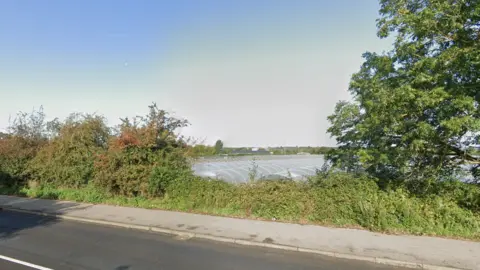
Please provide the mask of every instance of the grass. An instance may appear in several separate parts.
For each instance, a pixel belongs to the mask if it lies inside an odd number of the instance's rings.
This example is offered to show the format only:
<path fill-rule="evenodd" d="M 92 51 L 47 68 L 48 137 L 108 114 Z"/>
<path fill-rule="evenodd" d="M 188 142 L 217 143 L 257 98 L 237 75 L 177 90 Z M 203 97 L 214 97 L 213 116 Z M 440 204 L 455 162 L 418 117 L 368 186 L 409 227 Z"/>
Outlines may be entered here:
<path fill-rule="evenodd" d="M 36 198 L 52 199 L 156 209 L 172 210 L 233 217 L 270 220 L 297 223 L 360 228 L 386 233 L 424 235 L 480 240 L 480 215 L 476 212 L 460 207 L 455 200 L 447 196 L 429 196 L 421 198 L 411 196 L 404 190 L 381 191 L 373 180 L 356 178 L 345 174 L 337 174 L 323 180 L 316 184 L 300 183 L 289 181 L 259 181 L 254 183 L 235 185 L 220 181 L 195 178 L 178 180 L 171 184 L 162 198 L 130 197 L 121 196 L 102 191 L 95 187 L 89 186 L 79 189 L 53 187 L 49 186 L 15 189 L 0 189 L 3 194 L 13 194 Z"/>

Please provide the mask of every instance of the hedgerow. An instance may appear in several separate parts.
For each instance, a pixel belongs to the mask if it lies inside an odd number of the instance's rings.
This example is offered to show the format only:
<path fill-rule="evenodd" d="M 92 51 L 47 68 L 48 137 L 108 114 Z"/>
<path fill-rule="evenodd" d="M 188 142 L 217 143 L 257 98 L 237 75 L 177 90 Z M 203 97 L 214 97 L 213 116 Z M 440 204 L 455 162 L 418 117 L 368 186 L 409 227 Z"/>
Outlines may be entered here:
<path fill-rule="evenodd" d="M 387 185 L 382 181 L 361 173 L 323 171 L 308 181 L 300 182 L 289 180 L 257 180 L 242 184 L 234 184 L 214 179 L 206 179 L 193 175 L 188 158 L 191 154 L 191 147 L 184 138 L 178 135 L 178 130 L 188 125 L 187 121 L 170 116 L 152 104 L 146 116 L 122 120 L 122 124 L 114 128 L 108 127 L 104 118 L 97 115 L 72 115 L 64 121 L 45 121 L 43 113 L 21 114 L 8 134 L 0 135 L 0 191 L 6 194 L 24 195 L 34 197 L 174 210 L 289 222 L 353 227 L 385 232 L 435 235 L 473 239 L 480 239 L 480 190 L 478 186 L 454 180 L 433 182 L 427 192 L 419 194 L 410 190 L 408 184 Z"/>

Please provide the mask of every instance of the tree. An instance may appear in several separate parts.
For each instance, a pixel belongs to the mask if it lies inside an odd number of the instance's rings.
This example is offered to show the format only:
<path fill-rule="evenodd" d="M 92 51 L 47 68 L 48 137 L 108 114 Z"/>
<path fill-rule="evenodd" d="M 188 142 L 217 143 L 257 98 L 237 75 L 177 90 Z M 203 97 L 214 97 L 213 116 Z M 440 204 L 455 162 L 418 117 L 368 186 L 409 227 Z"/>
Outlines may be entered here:
<path fill-rule="evenodd" d="M 352 76 L 349 90 L 353 97 L 353 102 L 340 101 L 336 106 L 334 114 L 328 117 L 331 124 L 328 132 L 336 138 L 339 147 L 327 156 L 336 166 L 353 171 L 364 170 L 375 176 L 385 179 L 418 180 L 423 183 L 454 175 L 461 165 L 469 165 L 474 175 L 479 176 L 480 158 L 465 150 L 480 143 L 480 2 L 473 0 L 381 0 L 380 18 L 377 20 L 378 36 L 384 38 L 392 34 L 397 34 L 392 51 L 382 54 L 366 52 L 363 56 L 365 61 L 358 72 Z"/>
<path fill-rule="evenodd" d="M 201 144 L 197 144 L 192 147 L 190 152 L 191 156 L 196 157 L 207 156 L 211 156 L 215 154 L 215 148 L 211 146 Z"/>
<path fill-rule="evenodd" d="M 223 142 L 221 140 L 217 140 L 215 144 L 215 152 L 216 154 L 220 154 L 222 152 L 223 148 Z"/>

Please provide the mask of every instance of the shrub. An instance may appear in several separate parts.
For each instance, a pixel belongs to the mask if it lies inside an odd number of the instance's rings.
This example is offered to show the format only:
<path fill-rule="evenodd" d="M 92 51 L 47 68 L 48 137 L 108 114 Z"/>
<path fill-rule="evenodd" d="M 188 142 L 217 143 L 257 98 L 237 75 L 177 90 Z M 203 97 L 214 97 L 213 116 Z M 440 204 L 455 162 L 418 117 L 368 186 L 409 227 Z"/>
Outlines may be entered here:
<path fill-rule="evenodd" d="M 477 185 L 479 184 L 467 183 L 456 180 L 450 180 L 436 183 L 432 189 L 431 192 L 432 195 L 447 198 L 457 203 L 461 207 L 475 212 L 480 213 L 480 186 Z"/>
<path fill-rule="evenodd" d="M 174 169 L 183 172 L 190 169 L 185 153 L 187 148 L 183 138 L 175 133 L 177 129 L 186 126 L 188 122 L 171 117 L 164 111 L 157 108 L 155 104 L 150 107 L 150 113 L 145 117 L 137 117 L 132 121 L 126 118 L 120 126 L 118 135 L 111 138 L 107 152 L 97 158 L 94 168 L 94 183 L 99 186 L 111 192 L 128 196 L 151 196 L 163 194 L 167 186 L 176 176 Z"/>
<path fill-rule="evenodd" d="M 12 136 L 12 137 L 0 140 L 0 182 L 2 185 L 9 186 L 23 185 L 29 177 L 26 172 L 28 162 L 34 157 L 39 145 L 38 145 L 36 141 L 16 136 Z"/>
<path fill-rule="evenodd" d="M 29 164 L 28 171 L 33 179 L 41 184 L 53 184 L 58 186 L 73 187 L 79 187 L 87 184 L 93 175 L 93 167 L 96 156 L 103 153 L 106 149 L 107 143 L 109 136 L 109 130 L 105 123 L 105 119 L 99 116 L 72 114 L 64 123 L 60 125 L 58 135 L 52 139 L 43 147 Z"/>
<path fill-rule="evenodd" d="M 148 195 L 151 197 L 159 196 L 163 196 L 170 185 L 172 185 L 175 181 L 179 180 L 180 181 L 186 177 L 192 176 L 191 172 L 187 170 L 180 170 L 170 167 L 154 167 L 152 172 L 149 178 L 148 187 Z"/>
<path fill-rule="evenodd" d="M 42 109 L 29 114 L 25 113 L 19 113 L 9 128 L 9 133 L 0 135 L 0 184 L 11 187 L 14 186 L 21 186 L 25 184 L 29 177 L 28 170 L 28 164 L 35 156 L 41 147 L 47 142 L 48 136 L 52 130 L 54 121 L 50 122 L 45 122 L 45 116 Z"/>

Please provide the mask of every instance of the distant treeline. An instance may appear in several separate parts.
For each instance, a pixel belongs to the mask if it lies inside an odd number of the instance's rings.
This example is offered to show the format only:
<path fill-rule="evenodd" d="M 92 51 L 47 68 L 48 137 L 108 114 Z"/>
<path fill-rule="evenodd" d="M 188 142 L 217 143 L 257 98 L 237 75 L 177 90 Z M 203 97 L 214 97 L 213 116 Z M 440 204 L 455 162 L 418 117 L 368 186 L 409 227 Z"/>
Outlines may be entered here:
<path fill-rule="evenodd" d="M 320 147 L 302 146 L 300 147 L 278 147 L 270 148 L 269 150 L 275 155 L 283 155 L 300 154 L 304 153 L 313 154 L 326 154 L 331 150 L 335 148 L 333 147 L 322 146 Z"/>
<path fill-rule="evenodd" d="M 322 146 L 318 147 L 306 146 L 302 146 L 270 147 L 266 148 L 248 147 L 224 147 L 219 149 L 214 146 L 205 145 L 201 144 L 196 144 L 198 145 L 193 146 L 191 150 L 192 156 L 202 156 L 225 155 L 286 155 L 309 154 L 327 154 L 329 150 L 335 149 L 332 147 Z"/>

